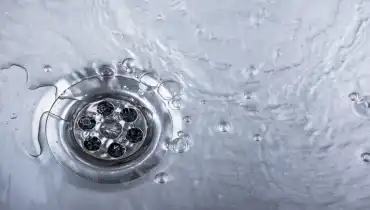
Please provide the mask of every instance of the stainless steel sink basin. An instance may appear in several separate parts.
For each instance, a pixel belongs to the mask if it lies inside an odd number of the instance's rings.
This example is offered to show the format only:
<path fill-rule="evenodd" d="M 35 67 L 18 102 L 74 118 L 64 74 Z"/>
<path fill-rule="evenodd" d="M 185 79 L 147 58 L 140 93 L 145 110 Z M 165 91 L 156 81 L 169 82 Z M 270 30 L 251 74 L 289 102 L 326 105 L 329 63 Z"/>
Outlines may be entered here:
<path fill-rule="evenodd" d="M 0 137 L 0 210 L 87 209 L 96 210 L 111 208 L 143 210 L 182 209 L 335 210 L 361 210 L 370 208 L 369 178 L 370 162 L 369 123 L 370 115 L 369 30 L 370 2 L 359 0 L 298 1 L 258 0 L 249 1 L 141 0 L 121 1 L 117 0 L 2 0 L 0 4 Z"/>

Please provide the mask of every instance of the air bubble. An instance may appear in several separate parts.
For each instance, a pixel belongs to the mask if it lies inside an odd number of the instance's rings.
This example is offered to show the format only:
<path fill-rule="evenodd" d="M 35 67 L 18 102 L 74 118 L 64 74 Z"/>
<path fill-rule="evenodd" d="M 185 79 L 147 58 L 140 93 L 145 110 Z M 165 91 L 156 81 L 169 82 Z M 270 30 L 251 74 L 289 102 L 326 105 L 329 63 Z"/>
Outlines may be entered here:
<path fill-rule="evenodd" d="M 370 161 L 370 153 L 368 152 L 364 152 L 366 153 L 361 154 L 361 157 L 364 162 L 369 163 Z"/>
<path fill-rule="evenodd" d="M 355 92 L 353 92 L 348 95 L 348 96 L 351 101 L 355 102 L 359 102 L 361 98 L 359 93 Z"/>
<path fill-rule="evenodd" d="M 366 96 L 360 97 L 358 100 L 354 95 L 353 98 L 351 100 L 353 99 L 354 100 L 352 104 L 352 108 L 354 112 L 357 116 L 362 117 L 368 119 L 370 118 L 370 96 Z"/>
<path fill-rule="evenodd" d="M 243 94 L 244 98 L 244 99 L 248 100 L 252 99 L 252 93 L 250 92 L 246 92 Z"/>
<path fill-rule="evenodd" d="M 259 142 L 263 140 L 263 137 L 259 134 L 255 134 L 253 137 L 253 139 L 254 141 Z"/>
<path fill-rule="evenodd" d="M 12 113 L 10 117 L 10 119 L 16 119 L 18 116 L 18 114 L 16 113 Z"/>
<path fill-rule="evenodd" d="M 161 83 L 158 88 L 158 92 L 161 97 L 166 100 L 169 100 L 175 98 L 179 96 L 183 93 L 183 89 L 182 85 L 178 82 L 174 80 L 168 80 Z"/>
<path fill-rule="evenodd" d="M 49 65 L 45 65 L 44 68 L 44 72 L 46 72 L 47 73 L 52 71 L 52 67 Z"/>
<path fill-rule="evenodd" d="M 139 90 L 138 91 L 138 95 L 142 97 L 146 94 L 146 91 L 141 89 Z"/>
<path fill-rule="evenodd" d="M 167 147 L 170 151 L 177 153 L 184 153 L 189 151 L 190 147 L 190 143 L 189 138 L 185 137 L 179 137 L 167 143 L 168 144 Z"/>
<path fill-rule="evenodd" d="M 140 80 L 141 84 L 145 85 L 146 87 L 146 91 L 151 91 L 158 87 L 159 84 L 159 80 L 157 75 L 156 74 L 152 72 L 148 72 L 141 76 Z"/>
<path fill-rule="evenodd" d="M 226 121 L 223 120 L 219 122 L 218 127 L 219 131 L 224 132 L 229 132 L 231 128 L 231 125 Z"/>
<path fill-rule="evenodd" d="M 177 133 L 178 137 L 183 137 L 184 136 L 184 132 L 182 131 L 178 131 Z"/>
<path fill-rule="evenodd" d="M 172 109 L 177 110 L 181 108 L 183 104 L 183 103 L 181 99 L 174 99 L 170 101 L 169 104 Z"/>
<path fill-rule="evenodd" d="M 190 116 L 185 116 L 183 119 L 185 123 L 189 124 L 189 122 L 190 124 L 192 120 Z"/>
<path fill-rule="evenodd" d="M 154 182 L 158 184 L 164 184 L 168 182 L 169 180 L 169 175 L 165 172 L 161 172 L 157 174 L 154 179 Z"/>
<path fill-rule="evenodd" d="M 121 63 L 120 61 L 119 66 L 123 68 L 126 72 L 126 73 L 130 74 L 134 73 L 134 64 L 133 66 L 134 59 L 131 58 L 128 58 L 124 59 Z"/>
<path fill-rule="evenodd" d="M 126 67 L 126 71 L 128 74 L 132 74 L 134 72 L 133 68 L 129 67 L 127 69 Z"/>

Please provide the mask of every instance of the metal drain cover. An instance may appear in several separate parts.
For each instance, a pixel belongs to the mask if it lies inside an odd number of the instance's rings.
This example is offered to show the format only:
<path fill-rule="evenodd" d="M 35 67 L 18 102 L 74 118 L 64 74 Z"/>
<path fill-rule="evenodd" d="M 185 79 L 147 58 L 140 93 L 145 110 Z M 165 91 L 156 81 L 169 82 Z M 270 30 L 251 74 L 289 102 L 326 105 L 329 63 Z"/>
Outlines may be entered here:
<path fill-rule="evenodd" d="M 167 153 L 168 149 L 166 145 L 173 139 L 177 139 L 177 133 L 182 131 L 182 118 L 180 110 L 171 106 L 174 100 L 179 101 L 181 90 L 166 89 L 162 82 L 152 73 L 140 70 L 129 65 L 127 60 L 117 65 L 94 65 L 57 82 L 56 86 L 58 90 L 63 90 L 54 101 L 48 115 L 45 127 L 45 138 L 53 155 L 57 161 L 74 173 L 92 181 L 102 183 L 127 183 L 150 174 L 158 172 L 159 168 L 169 162 Z"/>

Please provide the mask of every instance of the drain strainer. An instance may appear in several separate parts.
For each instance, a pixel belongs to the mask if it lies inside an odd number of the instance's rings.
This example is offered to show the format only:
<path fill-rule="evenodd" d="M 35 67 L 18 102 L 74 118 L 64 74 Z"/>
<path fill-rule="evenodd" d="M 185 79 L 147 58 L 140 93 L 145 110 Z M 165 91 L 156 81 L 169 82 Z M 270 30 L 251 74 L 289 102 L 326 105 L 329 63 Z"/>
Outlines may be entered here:
<path fill-rule="evenodd" d="M 102 100 L 89 103 L 83 107 L 77 114 L 73 121 L 73 137 L 84 152 L 101 160 L 123 160 L 139 151 L 143 144 L 144 140 L 147 136 L 148 132 L 148 126 L 147 119 L 151 119 L 147 116 L 146 116 L 141 112 L 139 107 L 137 107 L 128 101 L 123 99 L 117 99 L 106 97 Z M 151 139 L 151 135 L 147 137 Z"/>
<path fill-rule="evenodd" d="M 59 162 L 75 174 L 99 183 L 116 183 L 129 182 L 151 173 L 156 173 L 159 168 L 168 162 L 167 154 L 169 142 L 178 138 L 177 133 L 182 130 L 182 118 L 179 106 L 173 107 L 174 101 L 181 101 L 180 97 L 182 92 L 181 85 L 173 85 L 174 80 L 161 81 L 152 73 L 134 68 L 127 60 L 116 65 L 94 65 L 71 75 L 55 83 L 58 91 L 63 90 L 53 103 L 48 115 L 45 127 L 45 137 L 52 153 Z"/>

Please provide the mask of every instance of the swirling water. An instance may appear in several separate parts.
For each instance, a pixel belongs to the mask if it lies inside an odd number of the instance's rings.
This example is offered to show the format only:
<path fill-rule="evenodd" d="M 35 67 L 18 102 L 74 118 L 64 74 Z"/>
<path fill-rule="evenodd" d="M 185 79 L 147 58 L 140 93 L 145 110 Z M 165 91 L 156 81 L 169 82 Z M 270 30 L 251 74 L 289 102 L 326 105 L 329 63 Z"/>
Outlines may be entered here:
<path fill-rule="evenodd" d="M 191 209 L 259 209 L 283 210 L 308 209 L 367 209 L 370 205 L 370 185 L 368 155 L 370 151 L 367 97 L 370 93 L 369 52 L 369 30 L 370 6 L 367 1 L 359 0 L 298 1 L 292 0 L 217 1 L 171 0 L 150 1 L 88 0 L 81 1 L 61 0 L 2 0 L 0 8 L 0 67 L 0 117 L 2 144 L 0 155 L 0 209 L 103 209 L 109 206 L 119 206 L 125 209 L 161 209 L 168 208 Z M 33 109 L 49 85 L 70 72 L 83 68 L 87 63 L 96 61 L 113 62 L 131 56 L 138 65 L 155 72 L 162 77 L 177 78 L 183 85 L 187 99 L 180 104 L 186 114 L 187 132 L 191 135 L 193 147 L 167 171 L 174 180 L 162 185 L 147 184 L 131 190 L 114 193 L 93 191 L 66 184 L 57 169 L 53 170 L 27 157 L 21 147 L 29 141 Z M 358 93 L 355 101 L 349 94 Z"/>

